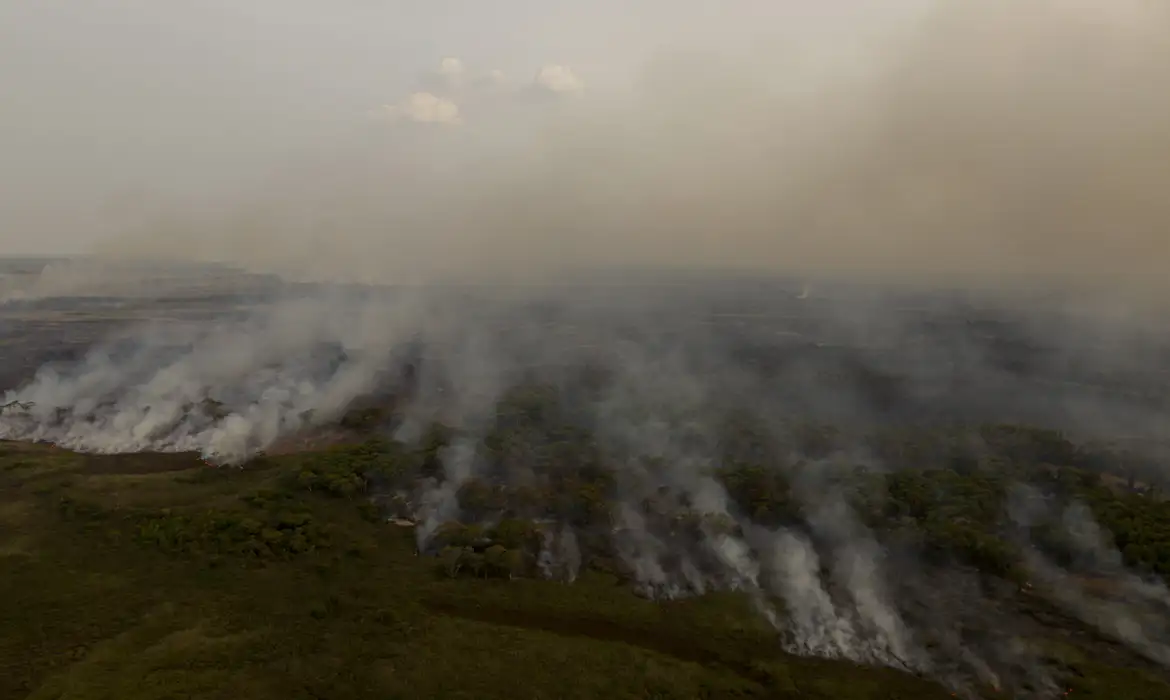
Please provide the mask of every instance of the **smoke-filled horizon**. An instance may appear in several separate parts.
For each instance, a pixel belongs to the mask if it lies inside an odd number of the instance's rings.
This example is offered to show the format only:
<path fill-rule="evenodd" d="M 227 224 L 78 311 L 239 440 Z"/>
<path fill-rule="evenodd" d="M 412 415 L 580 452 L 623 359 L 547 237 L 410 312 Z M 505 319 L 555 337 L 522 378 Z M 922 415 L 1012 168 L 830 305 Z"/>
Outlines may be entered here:
<path fill-rule="evenodd" d="M 130 63 L 111 39 L 122 29 L 91 23 L 93 9 L 15 9 L 26 36 L 5 50 L 31 58 L 42 40 L 70 70 L 34 89 L 40 62 L 4 79 L 7 93 L 28 97 L 13 114 L 3 167 L 6 250 L 84 248 L 117 258 L 137 256 L 216 260 L 313 280 L 385 282 L 554 279 L 566 268 L 620 265 L 725 268 L 895 277 L 1071 281 L 1159 289 L 1170 260 L 1170 200 L 1163 195 L 1170 165 L 1170 11 L 1162 3 L 1041 0 L 1034 2 L 844 2 L 816 12 L 796 3 L 730 3 L 714 16 L 695 3 L 633 4 L 626 18 L 606 3 L 553 9 L 504 4 L 465 54 L 454 43 L 464 25 L 392 4 L 377 9 L 294 3 L 282 11 L 258 0 L 229 15 L 215 4 L 198 15 L 112 3 L 110 12 L 188 43 L 144 42 Z M 405 37 L 391 64 L 355 72 L 358 49 L 340 49 L 347 33 L 361 47 L 371 32 L 353 27 L 376 16 Z M 62 115 L 40 113 L 83 79 L 97 112 L 74 111 L 53 141 L 32 119 L 55 125 Z M 185 116 L 162 102 L 182 95 L 203 105 Z M 190 41 L 217 42 L 221 50 L 203 64 Z M 256 66 L 238 52 L 248 41 L 264 48 Z M 82 72 L 78 62 L 96 57 L 103 72 Z M 156 72 L 168 66 L 184 70 L 177 83 Z M 262 68 L 267 81 L 250 88 L 244 79 Z M 422 51 L 428 30 L 444 48 Z M 76 54 L 56 44 L 75 37 Z M 371 84 L 380 70 L 392 88 Z"/>

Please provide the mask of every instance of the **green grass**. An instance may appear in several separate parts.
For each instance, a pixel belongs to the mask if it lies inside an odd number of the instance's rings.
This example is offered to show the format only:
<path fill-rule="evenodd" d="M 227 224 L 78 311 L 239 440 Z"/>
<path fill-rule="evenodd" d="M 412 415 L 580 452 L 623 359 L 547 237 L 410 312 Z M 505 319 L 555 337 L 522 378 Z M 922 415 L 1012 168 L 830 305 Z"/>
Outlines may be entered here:
<path fill-rule="evenodd" d="M 899 671 L 787 656 L 775 635 L 738 596 L 724 593 L 665 605 L 642 600 L 611 576 L 589 571 L 573 585 L 540 581 L 442 577 L 431 559 L 415 555 L 412 532 L 368 516 L 359 485 L 345 480 L 346 469 L 328 470 L 330 456 L 271 458 L 244 470 L 207 468 L 195 460 L 132 458 L 86 458 L 50 448 L 0 443 L 0 699 L 87 700 L 393 698 L 556 698 L 781 698 L 795 700 L 923 700 L 952 697 L 949 690 Z M 1106 666 L 1063 648 L 1061 659 L 1076 679 L 1075 697 L 1139 700 L 1170 697 L 1170 687 L 1144 672 Z"/>

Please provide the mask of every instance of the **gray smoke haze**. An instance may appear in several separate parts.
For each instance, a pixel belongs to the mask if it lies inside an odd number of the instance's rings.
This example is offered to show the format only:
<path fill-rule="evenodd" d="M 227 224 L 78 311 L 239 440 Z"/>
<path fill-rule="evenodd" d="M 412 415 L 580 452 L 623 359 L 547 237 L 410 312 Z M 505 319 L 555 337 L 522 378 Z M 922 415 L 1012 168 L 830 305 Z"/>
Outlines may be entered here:
<path fill-rule="evenodd" d="M 1028 551 L 1027 563 L 1037 581 L 1051 590 L 1058 602 L 1090 625 L 1129 646 L 1156 663 L 1170 666 L 1170 592 L 1163 582 L 1146 580 L 1126 570 L 1120 554 L 1084 505 L 1074 502 L 1057 515 L 1076 559 L 1070 570 L 1064 570 L 1035 549 Z M 1037 493 L 1022 487 L 1015 495 L 1009 509 L 1014 520 L 1025 527 L 1035 524 L 1039 518 L 1053 515 L 1051 505 Z"/>
<path fill-rule="evenodd" d="M 527 60 L 481 50 L 461 57 L 457 46 L 396 68 L 392 90 L 378 84 L 332 96 L 321 85 L 356 59 L 351 48 L 312 68 L 305 66 L 373 9 L 321 7 L 302 1 L 279 13 L 260 0 L 244 4 L 220 40 L 223 52 L 199 74 L 185 45 L 142 44 L 140 64 L 119 63 L 93 82 L 120 85 L 69 133 L 74 137 L 36 154 L 15 142 L 3 170 L 13 196 L 54 181 L 36 177 L 46 155 L 62 160 L 53 206 L 70 212 L 79 187 L 132 179 L 142 187 L 75 223 L 76 234 L 39 228 L 29 196 L 2 228 L 21 247 L 89 234 L 104 254 L 214 259 L 316 279 L 384 282 L 555 278 L 564 268 L 614 265 L 720 266 L 905 276 L 1046 277 L 1141 287 L 1159 284 L 1170 260 L 1170 203 L 1161 193 L 1170 171 L 1170 22 L 1165 4 L 1127 0 L 1105 4 L 1071 0 L 967 2 L 843 2 L 817 12 L 797 3 L 732 3 L 715 18 L 695 3 L 673 3 L 656 23 L 637 21 L 664 6 L 638 3 L 620 32 L 610 4 L 569 10 L 581 36 L 565 25 L 547 40 L 535 40 L 517 5 L 501 4 L 489 44 L 532 48 Z M 198 133 L 204 138 L 168 163 L 149 137 L 118 143 L 94 179 L 68 166 L 103 129 L 140 132 L 147 118 L 170 139 Z M 135 116 L 153 59 L 167 59 L 201 80 L 164 87 L 206 106 L 184 118 L 177 105 Z M 237 53 L 241 18 L 251 12 L 265 62 L 290 59 L 290 71 L 249 96 L 231 68 L 249 68 Z M 85 29 L 90 10 L 7 9 L 60 41 Z M 295 41 L 320 14 L 319 37 L 301 55 Z M 59 49 L 69 65 L 95 52 L 110 60 L 116 48 L 102 44 L 76 56 Z M 219 9 L 207 9 L 187 30 L 198 38 Z M 419 18 L 392 2 L 376 12 L 403 12 L 401 32 Z M 164 25 L 170 10 L 128 10 Z M 32 66 L 15 87 L 31 95 Z"/>

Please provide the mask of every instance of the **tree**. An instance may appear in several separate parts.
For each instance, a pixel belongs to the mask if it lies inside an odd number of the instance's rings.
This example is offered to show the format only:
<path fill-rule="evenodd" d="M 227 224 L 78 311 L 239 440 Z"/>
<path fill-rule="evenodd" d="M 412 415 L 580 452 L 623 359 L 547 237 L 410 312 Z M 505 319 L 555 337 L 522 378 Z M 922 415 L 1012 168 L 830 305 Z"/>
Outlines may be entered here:
<path fill-rule="evenodd" d="M 509 579 L 515 579 L 527 575 L 529 567 L 528 557 L 520 550 L 511 549 L 504 552 L 504 561 L 507 568 Z"/>
<path fill-rule="evenodd" d="M 485 567 L 484 556 L 480 554 L 470 547 L 464 547 L 459 560 L 460 564 L 463 569 L 469 571 L 474 577 L 480 577 L 484 575 Z"/>
<path fill-rule="evenodd" d="M 503 577 L 509 575 L 509 569 L 506 557 L 508 550 L 499 544 L 495 544 L 485 550 L 483 557 L 484 557 L 485 575 Z"/>
<path fill-rule="evenodd" d="M 502 509 L 503 503 L 499 492 L 492 484 L 480 479 L 470 479 L 462 485 L 458 493 L 458 501 L 461 507 L 470 514 L 483 515 L 495 510 Z"/>
<path fill-rule="evenodd" d="M 442 549 L 439 556 L 440 568 L 449 577 L 454 578 L 458 576 L 463 564 L 463 555 L 464 551 L 462 547 L 449 546 Z"/>
<path fill-rule="evenodd" d="M 468 527 L 457 521 L 449 521 L 441 524 L 435 531 L 433 535 L 433 542 L 438 546 L 443 548 L 450 547 L 463 547 L 471 544 L 471 538 L 468 532 Z"/>
<path fill-rule="evenodd" d="M 512 518 L 507 518 L 502 520 L 487 534 L 491 540 L 507 549 L 526 550 L 539 547 L 541 537 L 538 528 L 530 521 Z"/>

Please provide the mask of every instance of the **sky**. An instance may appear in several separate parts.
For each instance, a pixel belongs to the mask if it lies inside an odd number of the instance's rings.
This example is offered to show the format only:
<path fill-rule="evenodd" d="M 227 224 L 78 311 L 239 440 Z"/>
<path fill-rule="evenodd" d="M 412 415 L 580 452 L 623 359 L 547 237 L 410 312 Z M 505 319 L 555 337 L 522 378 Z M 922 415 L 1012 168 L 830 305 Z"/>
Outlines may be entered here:
<path fill-rule="evenodd" d="M 393 0 L 211 0 L 159 3 L 146 0 L 0 0 L 0 89 L 5 105 L 0 117 L 0 244 L 6 252 L 80 253 L 121 223 L 116 214 L 160 192 L 197 199 L 226 191 L 329 139 L 343 140 L 360 126 L 358 116 L 411 90 L 419 74 L 451 56 L 477 68 L 526 79 L 547 64 L 568 66 L 599 89 L 627 86 L 641 63 L 662 47 L 735 47 L 765 41 L 785 30 L 776 21 L 796 17 L 827 27 L 834 11 L 806 3 L 778 12 L 769 0 L 735 0 L 725 3 L 668 0 L 439 0 L 424 2 Z"/>
<path fill-rule="evenodd" d="M 815 3 L 786 0 L 434 0 L 212 0 L 159 3 L 146 0 L 0 0 L 0 250 L 7 254 L 99 252 L 115 256 L 156 255 L 219 259 L 327 278 L 399 279 L 472 274 L 550 274 L 563 265 L 615 263 L 873 269 L 888 274 L 1001 273 L 1158 278 L 1170 262 L 1170 198 L 1163 197 L 1170 164 L 1170 5 L 1146 0 L 1029 0 L 837 0 Z"/>

